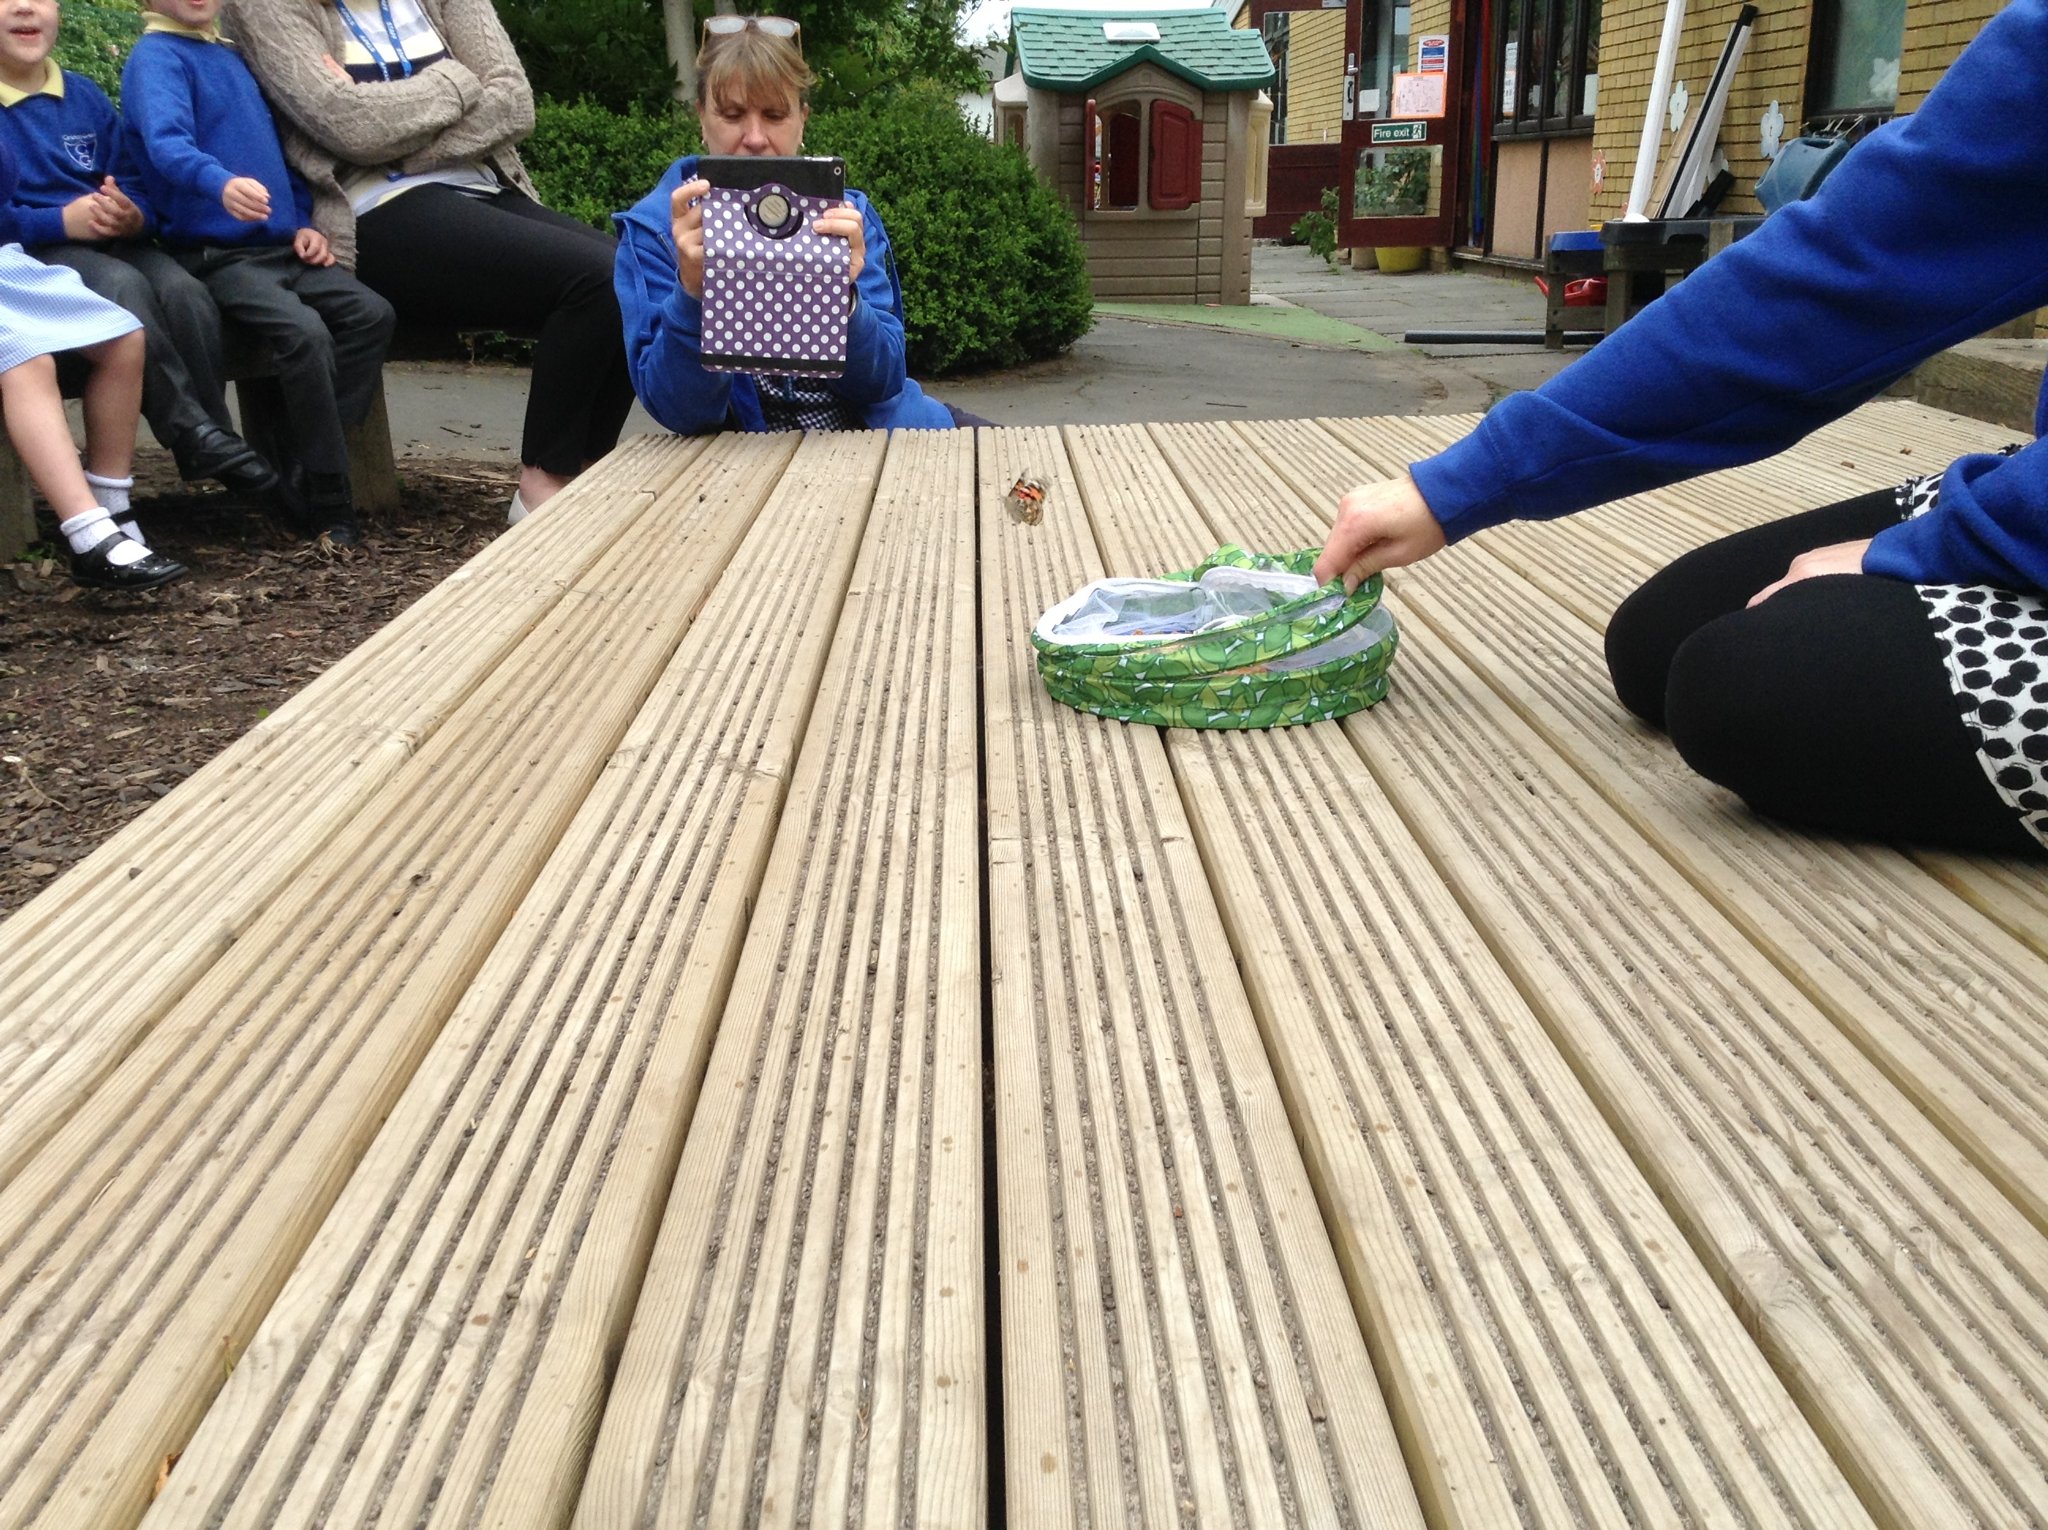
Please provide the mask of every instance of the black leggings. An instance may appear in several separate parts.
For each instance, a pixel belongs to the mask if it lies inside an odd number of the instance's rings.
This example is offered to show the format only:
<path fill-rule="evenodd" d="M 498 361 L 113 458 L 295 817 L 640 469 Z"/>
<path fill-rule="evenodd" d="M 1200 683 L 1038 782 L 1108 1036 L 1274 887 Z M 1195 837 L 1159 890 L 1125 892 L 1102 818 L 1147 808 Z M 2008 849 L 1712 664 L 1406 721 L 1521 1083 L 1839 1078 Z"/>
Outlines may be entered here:
<path fill-rule="evenodd" d="M 402 321 L 457 328 L 493 328 L 537 340 L 521 448 L 521 462 L 569 477 L 614 446 L 633 400 L 613 279 L 615 242 L 610 236 L 542 206 L 515 190 L 481 198 L 437 184 L 401 193 L 358 221 L 358 276 L 395 307 Z"/>
<path fill-rule="evenodd" d="M 1794 556 L 1829 544 L 1869 537 L 1900 519 L 1895 491 L 1888 489 L 1729 536 L 1687 554 L 1645 583 L 1617 609 L 1606 631 L 1606 653 L 1618 697 L 1632 712 L 1668 733 L 1686 763 L 1769 817 L 1829 832 L 1948 848 L 2039 857 L 2045 852 L 1986 776 L 1920 596 L 1910 583 L 1868 575 L 1814 577 L 1787 587 L 1756 608 L 1745 609 L 1748 598 L 1783 575 Z"/>

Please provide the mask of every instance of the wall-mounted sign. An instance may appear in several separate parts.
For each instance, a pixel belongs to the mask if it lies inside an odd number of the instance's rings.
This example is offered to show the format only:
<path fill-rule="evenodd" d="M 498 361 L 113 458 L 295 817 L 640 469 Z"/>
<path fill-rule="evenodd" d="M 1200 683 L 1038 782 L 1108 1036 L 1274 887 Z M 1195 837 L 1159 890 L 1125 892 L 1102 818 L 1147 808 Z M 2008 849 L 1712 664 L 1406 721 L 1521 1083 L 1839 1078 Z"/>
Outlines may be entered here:
<path fill-rule="evenodd" d="M 1442 118 L 1446 113 L 1448 76 L 1443 73 L 1400 73 L 1393 77 L 1390 117 L 1398 119 L 1413 118 Z"/>
<path fill-rule="evenodd" d="M 1418 73 L 1446 73 L 1448 66 L 1448 50 L 1450 38 L 1448 34 L 1428 34 L 1418 38 Z"/>
<path fill-rule="evenodd" d="M 1370 124 L 1370 144 L 1374 146 L 1410 143 L 1420 144 L 1426 142 L 1428 134 L 1428 123 L 1421 121 L 1400 121 L 1396 122 L 1374 122 Z"/>

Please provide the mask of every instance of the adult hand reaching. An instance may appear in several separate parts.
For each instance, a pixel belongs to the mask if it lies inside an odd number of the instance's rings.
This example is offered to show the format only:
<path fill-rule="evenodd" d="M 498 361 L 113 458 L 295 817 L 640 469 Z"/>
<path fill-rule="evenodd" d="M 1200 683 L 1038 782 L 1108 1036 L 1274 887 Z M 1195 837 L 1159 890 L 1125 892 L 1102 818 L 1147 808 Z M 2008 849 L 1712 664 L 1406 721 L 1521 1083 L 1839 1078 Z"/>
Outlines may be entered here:
<path fill-rule="evenodd" d="M 1335 525 L 1313 569 L 1319 583 L 1341 575 L 1348 593 L 1353 592 L 1364 579 L 1387 569 L 1421 561 L 1447 545 L 1442 529 L 1410 477 L 1406 473 L 1397 478 L 1355 487 L 1341 499 Z"/>

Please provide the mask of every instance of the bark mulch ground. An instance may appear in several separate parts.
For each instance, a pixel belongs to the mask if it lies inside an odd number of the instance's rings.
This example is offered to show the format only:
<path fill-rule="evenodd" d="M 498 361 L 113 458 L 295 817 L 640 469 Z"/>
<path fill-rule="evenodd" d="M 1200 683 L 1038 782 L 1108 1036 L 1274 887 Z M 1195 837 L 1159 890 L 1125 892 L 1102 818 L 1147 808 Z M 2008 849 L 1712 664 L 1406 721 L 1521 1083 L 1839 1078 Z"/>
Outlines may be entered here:
<path fill-rule="evenodd" d="M 193 570 L 187 579 L 158 592 L 123 596 L 83 590 L 71 582 L 48 511 L 39 511 L 47 555 L 0 566 L 0 917 L 11 912 L 501 533 L 513 480 L 505 464 L 437 459 L 404 463 L 404 500 L 399 514 L 369 524 L 364 545 L 351 551 L 304 543 L 272 526 L 260 510 L 204 488 L 181 486 L 165 455 L 147 453 L 138 467 L 138 509 L 145 536 Z"/>

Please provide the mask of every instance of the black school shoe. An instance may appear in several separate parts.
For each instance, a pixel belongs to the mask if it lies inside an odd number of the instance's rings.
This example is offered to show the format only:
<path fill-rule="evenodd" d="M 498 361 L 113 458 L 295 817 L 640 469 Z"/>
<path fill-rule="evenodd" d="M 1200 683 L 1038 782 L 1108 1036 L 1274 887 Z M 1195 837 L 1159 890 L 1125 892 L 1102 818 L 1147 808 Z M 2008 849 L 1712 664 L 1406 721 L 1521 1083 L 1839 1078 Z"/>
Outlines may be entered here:
<path fill-rule="evenodd" d="M 171 447 L 181 477 L 188 482 L 211 478 L 237 494 L 260 496 L 275 492 L 281 482 L 275 469 L 245 440 L 210 422 L 187 430 Z"/>
<path fill-rule="evenodd" d="M 74 553 L 71 558 L 71 574 L 79 584 L 93 588 L 131 592 L 153 589 L 185 577 L 189 571 L 185 565 L 153 551 L 140 560 L 117 566 L 109 556 L 117 544 L 130 541 L 123 532 L 113 531 L 86 553 Z"/>
<path fill-rule="evenodd" d="M 346 474 L 308 474 L 295 464 L 286 475 L 272 501 L 277 518 L 290 530 L 312 541 L 324 536 L 335 547 L 356 547 L 363 541 L 363 531 L 355 512 L 351 482 Z"/>

